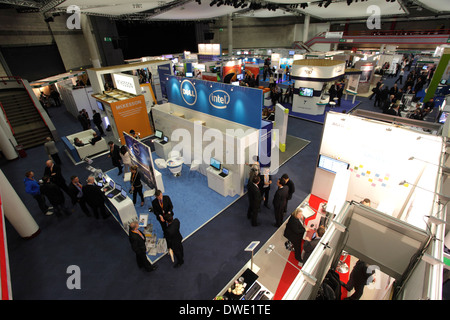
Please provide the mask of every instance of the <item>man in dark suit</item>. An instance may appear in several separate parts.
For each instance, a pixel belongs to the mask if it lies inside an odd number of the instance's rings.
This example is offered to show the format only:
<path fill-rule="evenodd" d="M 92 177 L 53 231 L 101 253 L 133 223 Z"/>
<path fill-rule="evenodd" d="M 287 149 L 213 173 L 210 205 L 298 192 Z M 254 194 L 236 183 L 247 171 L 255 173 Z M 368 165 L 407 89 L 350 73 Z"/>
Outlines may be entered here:
<path fill-rule="evenodd" d="M 155 215 L 157 220 L 160 224 L 165 236 L 167 227 L 167 224 L 164 218 L 167 214 L 174 216 L 173 215 L 173 205 L 169 196 L 163 194 L 160 190 L 156 190 L 155 193 L 155 198 L 152 202 L 153 212 Z"/>
<path fill-rule="evenodd" d="M 341 99 L 343 95 L 344 85 L 341 83 L 339 83 L 337 89 L 336 96 L 338 99 L 337 106 L 340 106 L 341 104 Z"/>
<path fill-rule="evenodd" d="M 65 205 L 65 198 L 63 193 L 57 185 L 51 181 L 50 177 L 44 176 L 42 179 L 43 183 L 40 187 L 41 194 L 45 196 L 49 201 L 53 207 L 54 211 L 57 216 L 61 216 L 63 211 L 66 215 L 70 215 L 70 212 Z"/>
<path fill-rule="evenodd" d="M 278 178 L 277 183 L 278 188 L 274 196 L 273 201 L 275 218 L 275 222 L 274 226 L 278 228 L 279 227 L 280 227 L 283 221 L 284 211 L 286 206 L 286 202 L 288 197 L 289 191 L 289 187 L 285 186 L 285 182 L 283 179 L 279 179 Z"/>
<path fill-rule="evenodd" d="M 105 134 L 102 125 L 102 121 L 100 113 L 99 113 L 94 110 L 93 111 L 93 121 L 97 128 L 100 134 L 100 136 L 104 136 Z"/>
<path fill-rule="evenodd" d="M 296 260 L 300 263 L 304 263 L 301 257 L 303 237 L 306 230 L 303 224 L 305 220 L 301 209 L 297 207 L 297 209 L 293 211 L 286 225 L 285 231 L 284 231 L 283 235 L 292 243 L 294 250 Z"/>
<path fill-rule="evenodd" d="M 272 182 L 272 177 L 270 174 L 270 169 L 269 167 L 265 167 L 264 169 L 263 167 L 260 177 L 260 181 L 259 186 L 261 194 L 263 197 L 264 202 L 264 206 L 269 209 L 270 209 L 269 205 L 268 204 L 269 200 L 270 186 Z"/>
<path fill-rule="evenodd" d="M 369 285 L 368 280 L 370 278 L 374 271 L 370 272 L 368 268 L 368 264 L 361 260 L 358 260 L 350 274 L 349 280 L 347 284 L 341 283 L 344 288 L 348 291 L 355 289 L 355 292 L 350 296 L 344 299 L 347 300 L 359 300 L 363 293 L 365 285 Z"/>
<path fill-rule="evenodd" d="M 46 162 L 46 166 L 44 170 L 44 176 L 46 176 L 50 177 L 51 182 L 55 183 L 58 187 L 69 195 L 70 195 L 69 192 L 65 179 L 62 174 L 60 166 L 56 164 L 51 160 L 47 160 Z"/>
<path fill-rule="evenodd" d="M 292 199 L 292 196 L 295 191 L 295 186 L 294 184 L 287 174 L 283 174 L 281 178 L 282 179 L 284 180 L 286 186 L 289 188 L 288 195 L 284 212 L 285 214 L 287 211 L 287 207 L 288 201 Z"/>
<path fill-rule="evenodd" d="M 247 213 L 247 218 L 252 220 L 251 221 L 251 225 L 253 226 L 257 226 L 259 225 L 257 221 L 258 213 L 259 212 L 262 199 L 262 196 L 260 191 L 258 185 L 260 182 L 260 175 L 256 175 L 252 177 L 252 181 L 249 181 L 247 187 L 248 197 L 249 201 L 249 205 Z"/>
<path fill-rule="evenodd" d="M 182 243 L 182 236 L 180 232 L 180 222 L 176 217 L 175 220 L 171 214 L 164 215 L 164 219 L 167 223 L 166 236 L 167 245 L 169 249 L 172 249 L 174 256 L 176 260 L 174 266 L 174 268 L 180 267 L 184 262 L 184 253 Z"/>
<path fill-rule="evenodd" d="M 305 238 L 305 240 L 303 246 L 303 253 L 304 253 L 302 258 L 303 262 L 306 262 L 318 243 L 319 243 L 321 238 L 325 232 L 325 230 L 324 226 L 320 226 L 317 230 L 315 234 L 312 238 Z"/>
<path fill-rule="evenodd" d="M 87 184 L 82 187 L 82 191 L 85 197 L 86 203 L 90 206 L 93 211 L 95 218 L 99 220 L 99 212 L 104 219 L 109 217 L 106 211 L 105 204 L 104 205 L 105 199 L 104 194 L 99 186 L 95 185 L 95 177 L 89 176 L 87 180 Z"/>
<path fill-rule="evenodd" d="M 72 204 L 74 207 L 77 203 L 81 206 L 80 207 L 85 214 L 87 216 L 91 216 L 91 215 L 88 208 L 87 209 L 85 197 L 83 193 L 82 188 L 83 187 L 79 180 L 79 176 L 71 176 L 71 181 L 68 186 L 69 194 L 71 198 Z"/>
<path fill-rule="evenodd" d="M 156 270 L 158 266 L 153 266 L 148 259 L 146 253 L 145 237 L 143 233 L 138 229 L 139 225 L 136 221 L 130 222 L 129 231 L 129 239 L 132 249 L 135 253 L 137 262 L 139 268 L 144 268 L 148 272 Z"/>
<path fill-rule="evenodd" d="M 120 148 L 116 145 L 115 145 L 113 141 L 109 141 L 108 143 L 109 147 L 110 148 L 108 158 L 109 156 L 112 160 L 112 162 L 113 166 L 117 167 L 119 171 L 118 174 L 119 175 L 123 174 L 122 173 L 122 169 L 120 153 Z"/>

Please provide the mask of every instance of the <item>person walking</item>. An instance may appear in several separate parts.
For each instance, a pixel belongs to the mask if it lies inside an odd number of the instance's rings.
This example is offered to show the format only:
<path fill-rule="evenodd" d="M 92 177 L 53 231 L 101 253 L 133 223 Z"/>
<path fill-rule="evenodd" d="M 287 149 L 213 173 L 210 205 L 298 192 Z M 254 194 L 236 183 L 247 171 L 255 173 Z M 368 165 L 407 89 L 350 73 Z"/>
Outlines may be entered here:
<path fill-rule="evenodd" d="M 138 229 L 139 225 L 137 221 L 130 222 L 129 231 L 129 239 L 132 249 L 135 253 L 137 263 L 139 268 L 144 268 L 145 271 L 152 272 L 158 268 L 149 262 L 146 252 L 145 237 L 143 233 Z"/>
<path fill-rule="evenodd" d="M 51 137 L 47 137 L 46 140 L 45 144 L 44 142 L 44 147 L 48 156 L 53 160 L 56 164 L 61 165 L 61 161 L 59 155 L 59 151 L 56 145 L 55 141 L 52 140 Z"/>
<path fill-rule="evenodd" d="M 25 174 L 24 184 L 26 193 L 30 194 L 37 202 L 40 209 L 42 213 L 48 216 L 53 214 L 54 213 L 50 210 L 54 208 L 52 207 L 47 206 L 45 198 L 41 193 L 39 183 L 35 180 L 33 171 L 27 171 Z"/>
<path fill-rule="evenodd" d="M 166 235 L 167 247 L 172 250 L 175 259 L 175 263 L 173 267 L 176 268 L 180 267 L 184 262 L 184 252 L 182 242 L 182 236 L 180 232 L 180 221 L 176 218 L 169 214 L 164 217 L 164 219 L 167 223 Z"/>

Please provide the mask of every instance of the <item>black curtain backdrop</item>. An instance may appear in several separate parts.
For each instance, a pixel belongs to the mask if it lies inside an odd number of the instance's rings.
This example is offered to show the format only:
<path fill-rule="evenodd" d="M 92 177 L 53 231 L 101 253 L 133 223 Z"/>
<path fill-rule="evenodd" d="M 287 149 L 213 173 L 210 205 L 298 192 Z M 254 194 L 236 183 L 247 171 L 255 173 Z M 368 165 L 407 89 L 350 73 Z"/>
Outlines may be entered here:
<path fill-rule="evenodd" d="M 195 22 L 155 22 L 147 23 L 137 22 L 117 21 L 116 23 L 119 36 L 119 46 L 122 50 L 125 60 L 130 59 L 139 58 L 145 56 L 155 56 L 165 54 L 179 53 L 185 51 L 198 52 L 198 47 L 196 37 L 196 31 Z"/>

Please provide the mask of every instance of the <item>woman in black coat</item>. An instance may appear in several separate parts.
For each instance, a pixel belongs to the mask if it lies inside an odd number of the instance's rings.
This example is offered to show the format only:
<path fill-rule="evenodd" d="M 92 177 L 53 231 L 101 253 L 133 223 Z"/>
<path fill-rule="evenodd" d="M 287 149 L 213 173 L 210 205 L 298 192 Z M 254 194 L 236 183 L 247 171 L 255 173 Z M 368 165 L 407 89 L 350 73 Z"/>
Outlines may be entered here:
<path fill-rule="evenodd" d="M 291 214 L 291 216 L 286 224 L 286 228 L 284 232 L 284 236 L 291 242 L 294 248 L 295 254 L 295 258 L 301 263 L 303 263 L 301 256 L 301 252 L 303 237 L 306 230 L 303 225 L 304 221 L 304 218 L 302 213 L 302 209 L 298 208 Z"/>
<path fill-rule="evenodd" d="M 134 165 L 130 168 L 131 174 L 131 179 L 130 177 L 131 184 L 131 188 L 133 196 L 133 203 L 136 204 L 137 196 L 137 194 L 139 194 L 141 199 L 141 208 L 144 204 L 144 198 L 142 190 L 143 188 L 141 180 L 140 173 L 139 173 L 136 165 Z"/>

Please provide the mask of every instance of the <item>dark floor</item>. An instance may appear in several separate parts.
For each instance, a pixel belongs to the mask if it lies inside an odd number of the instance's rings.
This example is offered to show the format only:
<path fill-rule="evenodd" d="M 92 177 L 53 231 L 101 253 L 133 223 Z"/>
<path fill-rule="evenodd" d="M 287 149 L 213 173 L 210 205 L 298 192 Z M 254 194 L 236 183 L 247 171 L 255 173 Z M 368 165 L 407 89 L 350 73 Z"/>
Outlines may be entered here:
<path fill-rule="evenodd" d="M 253 229 L 246 217 L 247 197 L 243 196 L 184 242 L 185 263 L 181 268 L 173 269 L 169 257 L 165 256 L 156 263 L 159 269 L 151 273 L 145 273 L 138 268 L 126 234 L 114 219 L 100 220 L 85 217 L 77 207 L 75 212 L 68 217 L 45 216 L 41 214 L 34 199 L 25 193 L 23 185 L 24 171 L 35 170 L 37 177 L 43 173 L 46 156 L 43 145 L 27 150 L 27 157 L 11 161 L 1 160 L 0 167 L 40 227 L 42 233 L 30 240 L 23 240 L 7 221 L 8 244 L 13 298 L 17 300 L 199 300 L 212 300 L 251 257 L 243 250 L 251 241 L 258 240 L 263 243 L 275 232 L 273 212 L 263 207 L 260 216 L 261 225 Z M 289 204 L 288 211 L 298 206 L 311 190 L 322 133 L 323 125 L 290 117 L 287 134 L 311 141 L 309 145 L 282 166 L 275 178 L 287 172 L 295 184 L 297 190 Z M 59 135 L 63 136 L 81 130 L 79 123 L 62 107 L 49 110 Z M 63 165 L 63 173 L 67 181 L 72 174 L 79 175 L 82 181 L 89 175 L 84 165 L 75 166 L 62 151 L 64 146 L 58 142 Z M 67 268 L 72 265 L 79 266 L 81 273 L 81 289 L 68 290 L 66 283 L 68 277 Z M 105 155 L 94 160 L 94 164 L 105 171 L 112 168 L 111 162 Z M 373 111 L 373 102 L 361 97 L 361 104 L 357 107 Z M 275 191 L 272 187 L 271 198 Z"/>

